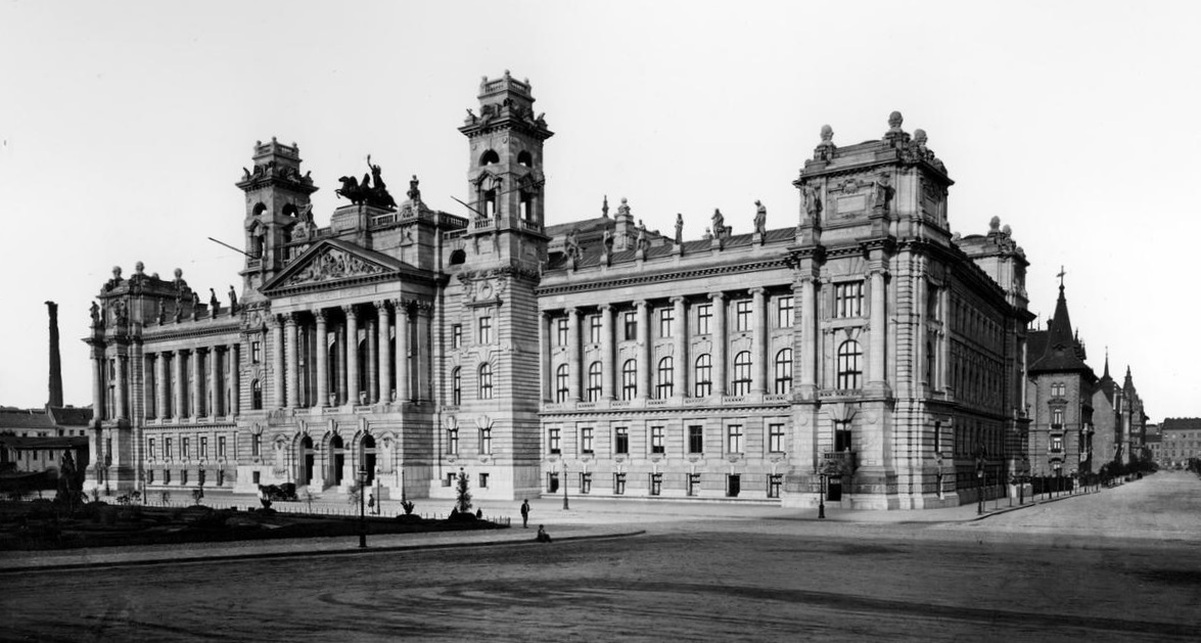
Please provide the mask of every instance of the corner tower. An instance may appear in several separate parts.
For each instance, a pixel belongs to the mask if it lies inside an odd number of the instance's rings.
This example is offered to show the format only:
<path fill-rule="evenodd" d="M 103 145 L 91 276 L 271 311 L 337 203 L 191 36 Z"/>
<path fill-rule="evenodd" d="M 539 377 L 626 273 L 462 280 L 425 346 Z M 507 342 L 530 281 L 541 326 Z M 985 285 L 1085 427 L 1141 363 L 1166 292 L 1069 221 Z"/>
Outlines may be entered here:
<path fill-rule="evenodd" d="M 299 150 L 295 142 L 291 146 L 280 143 L 273 137 L 269 143 L 255 142 L 252 171 L 244 168 L 243 177 L 236 185 L 245 192 L 246 214 L 244 223 L 246 263 L 242 274 L 244 278 L 243 300 L 248 302 L 259 298 L 258 288 L 274 277 L 286 262 L 286 246 L 291 240 L 291 229 L 310 209 L 310 195 L 317 190 L 308 174 L 301 176 Z"/>

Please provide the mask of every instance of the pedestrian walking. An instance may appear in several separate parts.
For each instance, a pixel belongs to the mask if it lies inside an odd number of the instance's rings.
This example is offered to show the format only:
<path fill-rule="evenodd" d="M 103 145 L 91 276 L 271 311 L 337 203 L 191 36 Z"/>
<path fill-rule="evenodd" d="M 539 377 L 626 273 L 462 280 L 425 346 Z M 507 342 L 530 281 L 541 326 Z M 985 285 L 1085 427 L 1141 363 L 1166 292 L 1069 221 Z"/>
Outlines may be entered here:
<path fill-rule="evenodd" d="M 530 508 L 528 503 L 528 499 L 523 499 L 523 502 L 520 508 L 520 512 L 522 517 L 523 524 L 523 528 L 528 528 L 528 519 Z"/>

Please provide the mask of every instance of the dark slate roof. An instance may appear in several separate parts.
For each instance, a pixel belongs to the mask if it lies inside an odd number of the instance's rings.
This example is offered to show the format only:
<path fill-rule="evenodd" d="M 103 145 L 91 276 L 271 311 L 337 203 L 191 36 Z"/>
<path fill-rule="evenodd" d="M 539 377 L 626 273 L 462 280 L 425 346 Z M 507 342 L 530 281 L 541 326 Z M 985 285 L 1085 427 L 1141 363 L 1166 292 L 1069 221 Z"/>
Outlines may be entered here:
<path fill-rule="evenodd" d="M 607 227 L 611 228 L 616 226 L 615 220 L 608 217 L 597 217 L 595 218 L 547 226 L 544 231 L 546 235 L 552 238 L 569 234 L 573 230 L 578 230 L 580 234 L 585 234 L 594 230 L 600 230 Z"/>
<path fill-rule="evenodd" d="M 34 437 L 0 436 L 0 445 L 17 450 L 50 449 L 83 448 L 88 446 L 89 438 L 85 436 L 72 436 Z"/>
<path fill-rule="evenodd" d="M 1031 373 L 1048 372 L 1076 372 L 1087 373 L 1090 377 L 1095 378 L 1090 367 L 1085 362 L 1085 353 L 1083 347 L 1073 333 L 1063 287 L 1061 283 L 1059 296 L 1053 318 L 1046 333 L 1045 345 L 1041 356 L 1036 357 L 1029 369 Z"/>
<path fill-rule="evenodd" d="M 1201 418 L 1166 418 L 1161 424 L 1161 433 L 1165 433 L 1172 430 L 1201 431 Z"/>
<path fill-rule="evenodd" d="M 92 419 L 92 410 L 89 408 L 65 407 L 48 407 L 48 410 L 53 420 L 57 425 L 74 427 L 87 426 Z"/>
<path fill-rule="evenodd" d="M 49 430 L 57 428 L 54 421 L 44 410 L 40 409 L 6 410 L 0 411 L 0 429 L 45 429 Z"/>

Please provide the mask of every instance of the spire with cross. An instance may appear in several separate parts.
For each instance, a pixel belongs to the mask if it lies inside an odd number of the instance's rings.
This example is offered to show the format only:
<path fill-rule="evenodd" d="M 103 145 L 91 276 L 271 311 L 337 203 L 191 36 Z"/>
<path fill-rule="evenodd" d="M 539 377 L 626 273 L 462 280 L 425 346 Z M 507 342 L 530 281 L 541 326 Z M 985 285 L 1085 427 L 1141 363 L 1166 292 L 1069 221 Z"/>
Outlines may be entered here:
<path fill-rule="evenodd" d="M 1061 264 L 1061 271 L 1056 275 L 1060 280 L 1060 288 L 1062 289 L 1064 286 L 1064 276 L 1067 274 L 1064 268 Z"/>

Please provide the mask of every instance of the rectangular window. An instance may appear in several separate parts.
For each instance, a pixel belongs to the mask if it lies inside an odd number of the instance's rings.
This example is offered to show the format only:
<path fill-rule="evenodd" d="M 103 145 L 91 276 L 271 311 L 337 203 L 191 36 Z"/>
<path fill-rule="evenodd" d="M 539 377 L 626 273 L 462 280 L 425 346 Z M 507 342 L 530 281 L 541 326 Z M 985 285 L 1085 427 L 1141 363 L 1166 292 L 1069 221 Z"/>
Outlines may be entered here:
<path fill-rule="evenodd" d="M 479 488 L 487 488 L 489 480 L 489 473 L 479 473 Z"/>
<path fill-rule="evenodd" d="M 649 494 L 652 496 L 657 496 L 661 495 L 662 479 L 662 473 L 652 473 L 650 476 L 650 483 Z"/>
<path fill-rule="evenodd" d="M 688 427 L 688 446 L 690 454 L 698 454 L 703 453 L 703 426 L 699 425 L 692 425 Z"/>
<path fill-rule="evenodd" d="M 460 349 L 462 346 L 462 324 L 455 324 L 452 326 L 451 349 Z"/>
<path fill-rule="evenodd" d="M 491 427 L 490 427 L 480 429 L 480 454 L 485 455 L 490 455 L 492 452 L 492 444 Z"/>
<path fill-rule="evenodd" d="M 591 489 L 591 484 L 592 474 L 588 472 L 584 472 L 580 474 L 580 488 L 579 492 L 582 494 L 589 494 Z"/>
<path fill-rule="evenodd" d="M 589 455 L 593 454 L 593 427 L 584 427 L 580 429 L 580 450 L 582 454 Z"/>
<path fill-rule="evenodd" d="M 626 473 L 616 473 L 614 476 L 614 495 L 622 495 L 625 493 L 626 485 Z"/>
<path fill-rule="evenodd" d="M 180 485 L 188 485 L 188 470 L 180 470 Z"/>
<path fill-rule="evenodd" d="M 207 447 L 208 443 L 207 441 L 207 437 L 203 436 L 200 439 L 200 457 L 203 461 L 208 458 L 208 451 Z"/>
<path fill-rule="evenodd" d="M 1062 426 L 1063 422 L 1063 409 L 1052 409 L 1052 416 L 1051 425 L 1057 425 Z"/>
<path fill-rule="evenodd" d="M 785 451 L 784 446 L 784 424 L 777 423 L 775 424 L 769 424 L 768 431 L 768 451 L 772 453 L 782 453 Z"/>
<path fill-rule="evenodd" d="M 629 453 L 629 442 L 628 427 L 616 427 L 614 435 L 614 453 L 617 454 L 624 455 Z"/>
<path fill-rule="evenodd" d="M 459 442 L 458 427 L 447 429 L 447 455 L 457 455 L 459 452 Z"/>
<path fill-rule="evenodd" d="M 781 296 L 776 299 L 777 305 L 777 315 L 776 324 L 778 328 L 787 328 L 793 325 L 793 296 Z"/>
<path fill-rule="evenodd" d="M 728 453 L 735 454 L 743 452 L 743 429 L 742 425 L 729 425 L 727 430 L 728 440 L 727 444 L 728 448 Z"/>
<path fill-rule="evenodd" d="M 490 316 L 484 316 L 479 318 L 478 332 L 479 344 L 485 345 L 492 343 L 492 320 Z"/>
<path fill-rule="evenodd" d="M 561 443 L 560 428 L 550 428 L 548 431 L 548 450 L 550 454 L 561 454 Z"/>
<path fill-rule="evenodd" d="M 660 426 L 653 426 L 650 430 L 650 437 L 651 453 L 656 454 L 661 454 L 665 453 L 664 434 L 664 427 Z"/>
<path fill-rule="evenodd" d="M 171 460 L 173 455 L 172 448 L 172 438 L 164 438 L 164 459 Z"/>
<path fill-rule="evenodd" d="M 672 337 L 672 329 L 674 322 L 674 309 L 670 308 L 664 308 L 659 311 L 659 336 L 662 338 L 668 338 Z"/>
<path fill-rule="evenodd" d="M 712 304 L 701 304 L 697 306 L 697 318 L 696 333 L 700 335 L 710 334 L 710 324 L 712 317 Z"/>
<path fill-rule="evenodd" d="M 687 496 L 696 496 L 699 494 L 700 486 L 700 480 L 701 474 L 697 473 L 691 473 L 687 475 Z"/>
<path fill-rule="evenodd" d="M 251 344 L 251 361 L 255 364 L 261 363 L 262 357 L 262 343 L 259 341 L 253 341 Z"/>
<path fill-rule="evenodd" d="M 838 318 L 844 318 L 861 317 L 864 291 L 862 281 L 835 284 L 835 305 L 834 316 Z"/>
<path fill-rule="evenodd" d="M 767 498 L 779 498 L 782 485 L 782 475 L 778 474 L 772 474 L 768 476 Z"/>
<path fill-rule="evenodd" d="M 632 341 L 636 339 L 637 335 L 637 316 L 635 311 L 628 311 L 623 314 L 624 339 L 627 341 Z"/>
<path fill-rule="evenodd" d="M 163 474 L 163 484 L 168 486 L 171 482 L 171 471 L 164 469 Z M 259 481 L 259 472 L 254 472 L 253 478 L 256 485 Z"/>
<path fill-rule="evenodd" d="M 256 434 L 252 436 L 251 455 L 254 457 L 261 457 L 261 434 Z"/>
<path fill-rule="evenodd" d="M 1050 451 L 1053 453 L 1058 453 L 1063 451 L 1063 438 L 1060 436 L 1052 436 L 1050 439 Z"/>
<path fill-rule="evenodd" d="M 569 321 L 566 317 L 556 318 L 556 344 L 559 346 L 565 346 L 568 344 L 569 330 Z"/>
<path fill-rule="evenodd" d="M 738 497 L 740 493 L 740 474 L 727 474 L 727 496 L 732 497 Z"/>
<path fill-rule="evenodd" d="M 942 448 L 941 441 L 941 422 L 937 420 L 934 424 L 934 440 L 933 449 L 936 454 L 941 453 Z"/>
<path fill-rule="evenodd" d="M 588 317 L 589 329 L 589 341 L 593 344 L 600 344 L 602 340 L 602 319 L 600 315 L 592 315 Z"/>
<path fill-rule="evenodd" d="M 155 439 L 151 437 L 148 441 L 148 459 L 153 460 L 155 459 Z"/>
<path fill-rule="evenodd" d="M 740 300 L 735 302 L 735 330 L 739 332 L 746 332 L 751 330 L 752 322 L 752 306 L 753 302 L 750 300 Z"/>
<path fill-rule="evenodd" d="M 184 460 L 188 460 L 190 457 L 190 438 L 186 437 L 181 439 L 181 458 Z"/>
<path fill-rule="evenodd" d="M 850 451 L 852 447 L 852 438 L 848 423 L 843 422 L 835 424 L 834 439 L 834 451 L 841 452 Z"/>
<path fill-rule="evenodd" d="M 198 472 L 198 484 L 202 486 L 206 483 L 206 470 L 200 469 Z"/>
<path fill-rule="evenodd" d="M 261 472 L 255 470 L 252 474 L 252 483 L 256 485 L 261 484 Z M 165 483 L 169 484 L 170 478 L 169 471 L 164 471 Z"/>
<path fill-rule="evenodd" d="M 226 458 L 226 438 L 223 436 L 218 436 L 218 458 Z"/>
<path fill-rule="evenodd" d="M 146 471 L 147 479 L 147 484 L 152 485 L 155 483 L 155 477 L 154 470 L 151 469 Z"/>

